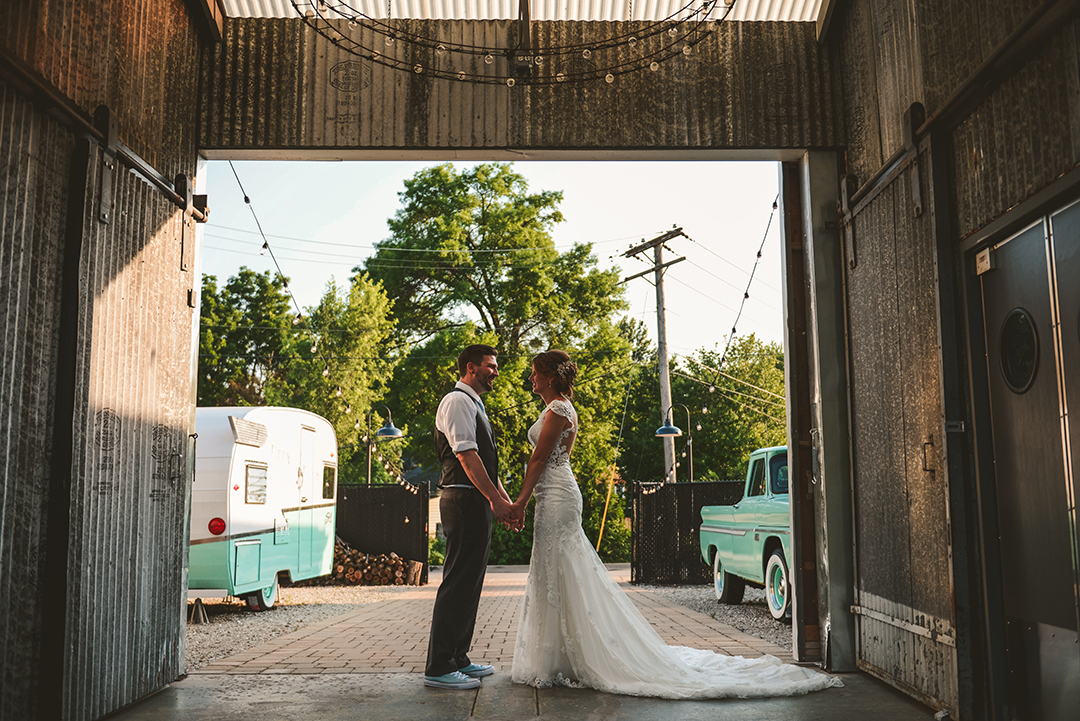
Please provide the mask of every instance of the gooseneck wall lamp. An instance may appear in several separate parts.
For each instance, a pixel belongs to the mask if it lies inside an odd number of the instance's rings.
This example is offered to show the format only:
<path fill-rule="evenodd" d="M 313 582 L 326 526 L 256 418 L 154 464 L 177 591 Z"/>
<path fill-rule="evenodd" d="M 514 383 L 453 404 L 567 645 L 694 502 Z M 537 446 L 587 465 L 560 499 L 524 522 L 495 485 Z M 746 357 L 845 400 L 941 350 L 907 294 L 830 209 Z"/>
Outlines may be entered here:
<path fill-rule="evenodd" d="M 372 420 L 374 409 L 369 410 L 367 418 L 367 485 L 371 486 L 371 465 L 372 451 L 374 446 L 375 440 L 380 438 L 384 439 L 399 438 L 403 436 L 403 432 L 393 425 L 391 411 L 386 405 L 381 406 L 387 410 L 387 417 L 385 425 L 372 435 Z"/>
<path fill-rule="evenodd" d="M 663 425 L 655 431 L 655 436 L 660 437 L 677 437 L 682 435 L 682 430 L 672 423 L 670 414 L 672 409 L 676 406 L 681 406 L 686 410 L 687 416 L 687 428 L 691 428 L 690 413 L 688 408 L 685 404 L 679 403 L 675 403 L 667 409 L 664 415 L 666 419 Z M 689 433 L 687 443 L 683 455 L 688 456 L 690 479 L 693 483 L 692 433 Z M 668 469 L 666 475 L 666 479 L 671 477 L 673 469 Z M 700 422 L 697 427 L 700 431 Z"/>

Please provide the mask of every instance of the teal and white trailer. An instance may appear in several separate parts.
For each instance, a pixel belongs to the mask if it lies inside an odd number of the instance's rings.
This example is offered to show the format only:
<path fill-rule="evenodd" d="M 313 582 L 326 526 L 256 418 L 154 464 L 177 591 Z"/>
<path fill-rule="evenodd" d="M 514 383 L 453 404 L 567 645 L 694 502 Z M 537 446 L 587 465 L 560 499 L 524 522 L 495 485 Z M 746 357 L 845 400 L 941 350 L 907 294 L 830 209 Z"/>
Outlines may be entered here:
<path fill-rule="evenodd" d="M 330 573 L 333 558 L 336 518 L 337 447 L 335 430 L 325 418 L 303 410 L 278 407 L 199 407 L 196 413 L 197 449 L 190 522 L 189 597 L 235 596 L 244 599 L 252 610 L 267 610 L 276 603 L 279 579 L 297 581 Z"/>

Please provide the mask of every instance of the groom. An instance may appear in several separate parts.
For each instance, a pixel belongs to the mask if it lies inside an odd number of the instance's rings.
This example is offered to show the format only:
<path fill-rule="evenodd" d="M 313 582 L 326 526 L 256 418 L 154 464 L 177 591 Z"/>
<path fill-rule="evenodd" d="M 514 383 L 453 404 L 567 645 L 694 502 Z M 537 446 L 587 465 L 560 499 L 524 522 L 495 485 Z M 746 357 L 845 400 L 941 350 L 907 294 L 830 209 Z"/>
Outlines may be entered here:
<path fill-rule="evenodd" d="M 472 663 L 468 658 L 490 547 L 493 517 L 512 525 L 517 522 L 510 499 L 498 479 L 498 460 L 492 432 L 480 395 L 491 390 L 498 371 L 495 348 L 485 345 L 471 345 L 464 349 L 457 360 L 460 380 L 439 404 L 435 420 L 435 444 L 442 466 L 440 511 L 446 539 L 446 553 L 442 578 L 434 605 L 425 675 L 425 685 L 439 688 L 470 689 L 480 685 L 479 678 L 494 673 L 494 666 Z"/>

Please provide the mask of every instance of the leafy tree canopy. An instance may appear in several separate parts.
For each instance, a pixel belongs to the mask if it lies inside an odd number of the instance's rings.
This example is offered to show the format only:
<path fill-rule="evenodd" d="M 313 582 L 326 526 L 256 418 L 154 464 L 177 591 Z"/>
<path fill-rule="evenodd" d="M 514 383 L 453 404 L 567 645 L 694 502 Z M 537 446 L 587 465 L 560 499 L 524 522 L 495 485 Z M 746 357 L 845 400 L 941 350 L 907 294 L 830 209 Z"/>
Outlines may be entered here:
<path fill-rule="evenodd" d="M 267 383 L 279 371 L 283 353 L 289 342 L 291 322 L 289 298 L 285 291 L 285 281 L 266 272 L 260 274 L 242 266 L 236 276 L 231 277 L 219 291 L 215 276 L 205 276 L 203 280 L 200 317 L 199 379 L 197 397 L 199 406 L 261 405 L 265 403 L 264 390 Z"/>
<path fill-rule="evenodd" d="M 483 332 L 494 334 L 496 347 L 507 354 L 569 344 L 587 333 L 592 324 L 625 307 L 617 272 L 597 270 L 591 246 L 578 244 L 564 254 L 556 251 L 549 231 L 564 218 L 558 208 L 563 193 L 551 191 L 530 193 L 525 179 L 507 164 L 492 163 L 460 171 L 448 164 L 424 169 L 405 182 L 405 190 L 400 193 L 401 207 L 388 223 L 392 236 L 376 245 L 377 251 L 363 264 L 373 278 L 383 283 L 393 303 L 403 336 L 419 343 L 447 328 L 461 328 L 472 319 Z"/>

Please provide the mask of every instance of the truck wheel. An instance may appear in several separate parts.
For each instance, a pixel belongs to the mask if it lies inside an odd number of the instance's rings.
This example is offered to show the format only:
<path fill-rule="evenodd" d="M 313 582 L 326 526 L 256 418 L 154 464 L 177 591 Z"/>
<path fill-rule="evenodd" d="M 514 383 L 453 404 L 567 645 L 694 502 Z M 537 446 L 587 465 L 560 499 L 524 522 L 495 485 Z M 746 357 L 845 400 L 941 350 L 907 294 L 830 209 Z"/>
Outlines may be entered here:
<path fill-rule="evenodd" d="M 720 555 L 718 551 L 714 556 L 713 566 L 714 590 L 718 602 L 726 604 L 738 604 L 742 602 L 745 588 L 744 580 L 740 577 L 732 575 L 725 570 L 720 559 Z"/>
<path fill-rule="evenodd" d="M 784 555 L 782 549 L 776 549 L 770 557 L 766 567 L 765 576 L 765 587 L 768 609 L 773 618 L 778 621 L 790 621 L 790 587 L 788 581 L 788 572 Z"/>
<path fill-rule="evenodd" d="M 273 608 L 276 603 L 279 587 L 276 573 L 271 585 L 247 595 L 246 600 L 249 610 L 256 611 L 265 611 Z"/>

